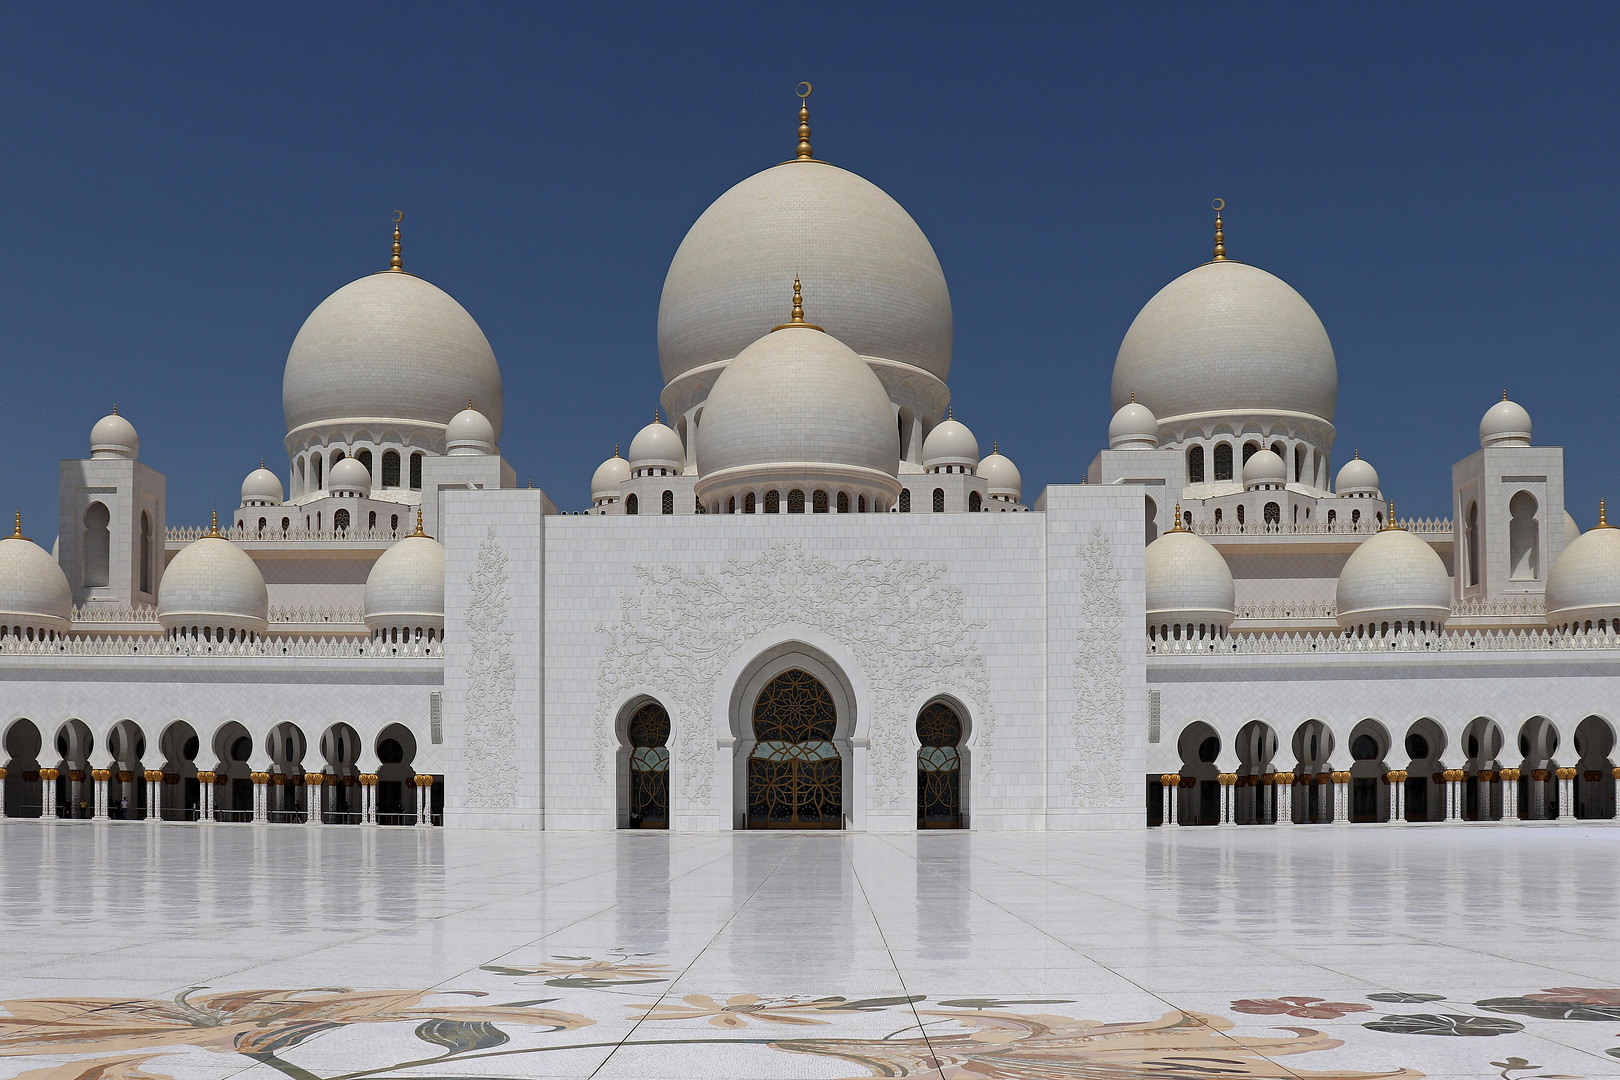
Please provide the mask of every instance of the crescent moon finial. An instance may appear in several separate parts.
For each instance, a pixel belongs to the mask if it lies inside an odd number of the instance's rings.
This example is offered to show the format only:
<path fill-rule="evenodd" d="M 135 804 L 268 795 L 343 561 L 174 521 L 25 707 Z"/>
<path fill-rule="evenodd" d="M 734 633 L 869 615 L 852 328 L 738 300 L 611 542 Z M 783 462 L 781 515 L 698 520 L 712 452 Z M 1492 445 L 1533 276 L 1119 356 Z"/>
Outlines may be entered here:
<path fill-rule="evenodd" d="M 801 101 L 801 107 L 799 113 L 798 145 L 797 149 L 796 160 L 814 160 L 810 140 L 810 130 L 807 100 L 812 91 L 812 85 L 807 81 L 801 81 L 798 85 L 796 92 Z"/>
<path fill-rule="evenodd" d="M 394 272 L 403 272 L 402 261 L 401 235 L 399 225 L 403 217 L 403 210 L 396 210 L 393 214 L 394 223 L 392 255 L 389 269 Z"/>
<path fill-rule="evenodd" d="M 1226 261 L 1226 251 L 1224 243 L 1224 233 L 1221 213 L 1226 205 L 1223 198 L 1215 198 L 1212 203 L 1212 207 L 1216 212 L 1214 247 L 1212 261 Z"/>

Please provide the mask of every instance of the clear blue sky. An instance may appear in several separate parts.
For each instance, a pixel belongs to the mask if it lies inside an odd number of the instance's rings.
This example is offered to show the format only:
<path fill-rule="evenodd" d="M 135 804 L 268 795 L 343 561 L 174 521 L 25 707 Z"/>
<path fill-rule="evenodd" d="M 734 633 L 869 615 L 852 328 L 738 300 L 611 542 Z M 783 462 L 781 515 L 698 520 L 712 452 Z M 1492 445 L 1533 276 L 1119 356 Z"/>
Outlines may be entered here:
<path fill-rule="evenodd" d="M 1571 511 L 1590 527 L 1600 495 L 1618 498 L 1612 416 L 1620 382 L 1617 78 L 1620 8 L 1614 6 L 860 5 L 8 5 L 0 10 L 0 406 L 0 504 L 20 507 L 45 545 L 55 535 L 57 458 L 85 456 L 89 427 L 116 401 L 142 432 L 142 460 L 169 475 L 169 523 L 206 523 L 210 506 L 235 507 L 241 478 L 264 457 L 285 477 L 280 386 L 286 351 L 305 316 L 336 287 L 387 264 L 391 211 L 405 210 L 407 267 L 455 295 L 484 327 L 505 374 L 507 459 L 567 509 L 585 506 L 592 468 L 650 417 L 660 388 L 654 328 L 663 273 L 686 228 L 728 186 L 792 153 L 797 81 L 811 79 L 816 153 L 873 180 L 904 204 L 933 241 L 950 283 L 958 328 L 951 381 L 957 416 L 1019 463 L 1029 496 L 1050 482 L 1076 482 L 1107 431 L 1111 362 L 1130 319 L 1161 285 L 1209 256 L 1211 197 L 1226 198 L 1228 251 L 1289 280 L 1319 312 L 1337 349 L 1340 378 L 1335 465 L 1361 449 L 1404 514 L 1447 514 L 1451 463 L 1477 449 L 1477 419 L 1505 388 L 1533 414 L 1537 442 L 1566 447 Z"/>

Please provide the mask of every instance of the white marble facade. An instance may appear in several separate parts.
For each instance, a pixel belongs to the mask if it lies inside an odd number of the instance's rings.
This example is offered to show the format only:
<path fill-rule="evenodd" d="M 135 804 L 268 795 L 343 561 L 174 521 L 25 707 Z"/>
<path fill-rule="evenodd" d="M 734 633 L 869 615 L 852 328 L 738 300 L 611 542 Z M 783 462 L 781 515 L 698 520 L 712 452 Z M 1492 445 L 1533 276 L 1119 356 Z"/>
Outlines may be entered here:
<path fill-rule="evenodd" d="M 588 507 L 562 508 L 541 488 L 521 488 L 498 443 L 505 400 L 493 349 L 460 303 L 406 270 L 397 227 L 391 267 L 334 292 L 292 342 L 284 375 L 287 481 L 264 466 L 247 474 L 238 511 L 206 527 L 168 525 L 164 475 L 141 460 L 135 427 L 116 412 L 95 424 L 88 458 L 61 463 L 58 538 L 0 538 L 0 741 L 6 815 L 574 830 L 752 828 L 1079 830 L 1184 824 L 1613 818 L 1615 722 L 1620 719 L 1620 533 L 1603 523 L 1583 536 L 1565 511 L 1562 450 L 1533 443 L 1530 416 L 1503 394 L 1481 421 L 1479 449 L 1456 447 L 1451 519 L 1402 520 L 1360 453 L 1332 473 L 1338 371 L 1326 327 L 1282 279 L 1229 257 L 1219 216 L 1213 257 L 1151 297 L 1124 337 L 1109 390 L 1117 413 L 1086 472 L 1026 499 L 1015 464 L 954 417 L 949 292 L 931 245 L 897 202 L 862 178 L 814 159 L 803 112 L 798 157 L 737 184 L 703 215 L 673 258 L 659 311 L 660 414 L 595 473 Z"/>

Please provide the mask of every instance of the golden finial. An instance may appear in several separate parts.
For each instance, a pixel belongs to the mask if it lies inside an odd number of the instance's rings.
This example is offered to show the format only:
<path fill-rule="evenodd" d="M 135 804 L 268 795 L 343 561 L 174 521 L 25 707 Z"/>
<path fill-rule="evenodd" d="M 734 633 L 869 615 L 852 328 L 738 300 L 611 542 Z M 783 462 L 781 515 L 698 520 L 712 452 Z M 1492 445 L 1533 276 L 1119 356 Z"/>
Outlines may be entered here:
<path fill-rule="evenodd" d="M 796 160 L 813 160 L 812 148 L 810 142 L 810 132 L 807 100 L 812 92 L 812 86 L 807 80 L 798 84 L 796 92 L 801 101 L 799 120 L 798 143 Z"/>
<path fill-rule="evenodd" d="M 1606 519 L 1606 511 L 1605 500 L 1600 499 L 1600 506 L 1598 528 L 1611 528 Z M 19 517 L 19 530 L 18 534 L 20 537 L 20 514 Z"/>
<path fill-rule="evenodd" d="M 661 422 L 660 417 L 659 409 L 655 407 L 654 423 L 657 424 Z"/>
<path fill-rule="evenodd" d="M 792 313 L 790 322 L 773 327 L 772 332 L 788 328 L 803 328 L 821 331 L 823 328 L 817 325 L 807 323 L 804 319 L 801 280 L 796 274 L 794 283 Z"/>
<path fill-rule="evenodd" d="M 15 521 L 14 532 L 11 538 L 20 539 L 24 539 L 21 527 L 21 514 L 19 509 L 15 516 Z"/>
<path fill-rule="evenodd" d="M 423 528 L 423 512 L 420 506 L 417 509 L 415 534 L 412 535 L 419 537 L 425 536 Z"/>
<path fill-rule="evenodd" d="M 1224 209 L 1224 199 L 1216 198 L 1211 205 L 1216 212 L 1216 216 L 1214 246 L 1213 261 L 1226 261 L 1226 255 L 1224 240 L 1223 223 L 1221 213 Z"/>
<path fill-rule="evenodd" d="M 1134 391 L 1132 391 L 1130 395 L 1130 403 L 1135 405 L 1136 401 Z"/>
<path fill-rule="evenodd" d="M 1359 448 L 1354 451 L 1353 458 L 1359 461 Z"/>
<path fill-rule="evenodd" d="M 118 407 L 116 401 L 112 407 L 112 415 L 118 415 Z"/>
<path fill-rule="evenodd" d="M 266 468 L 266 459 L 261 458 L 261 464 L 260 468 L 262 469 Z"/>
<path fill-rule="evenodd" d="M 393 215 L 395 225 L 393 235 L 393 243 L 390 270 L 394 272 L 403 272 L 402 265 L 402 254 L 400 229 L 399 225 L 403 217 L 403 211 L 396 210 Z"/>
<path fill-rule="evenodd" d="M 993 442 L 993 448 L 992 453 L 995 454 L 999 453 L 998 444 L 994 439 Z"/>
<path fill-rule="evenodd" d="M 467 410 L 471 411 L 474 407 L 473 403 L 473 399 L 470 397 L 467 404 Z"/>
<path fill-rule="evenodd" d="M 1502 393 L 1502 401 L 1507 403 L 1508 399 L 1508 393 L 1505 388 Z"/>
<path fill-rule="evenodd" d="M 528 480 L 528 487 L 531 491 L 533 489 L 533 485 L 532 476 Z"/>
<path fill-rule="evenodd" d="M 1402 531 L 1395 514 L 1395 509 L 1392 499 L 1387 504 L 1387 509 L 1388 517 L 1385 525 L 1382 531 L 1400 530 Z"/>
<path fill-rule="evenodd" d="M 1183 527 L 1182 520 L 1181 509 L 1178 501 L 1175 505 L 1174 522 L 1171 532 L 1183 532 L 1188 531 Z"/>
<path fill-rule="evenodd" d="M 950 405 L 948 405 L 947 412 L 947 420 L 953 420 L 953 407 Z"/>
<path fill-rule="evenodd" d="M 619 443 L 615 445 L 614 457 L 617 458 L 620 456 L 620 448 Z"/>
<path fill-rule="evenodd" d="M 214 537 L 219 537 L 217 508 L 212 511 L 212 517 L 211 528 L 209 536 Z"/>

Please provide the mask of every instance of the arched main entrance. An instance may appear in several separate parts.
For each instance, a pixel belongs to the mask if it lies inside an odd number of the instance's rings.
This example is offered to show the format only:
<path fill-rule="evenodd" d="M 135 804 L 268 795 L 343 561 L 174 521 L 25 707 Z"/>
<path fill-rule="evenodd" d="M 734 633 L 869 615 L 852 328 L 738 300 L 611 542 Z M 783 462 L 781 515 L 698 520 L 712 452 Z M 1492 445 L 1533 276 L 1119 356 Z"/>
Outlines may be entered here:
<path fill-rule="evenodd" d="M 660 703 L 652 701 L 644 704 L 631 715 L 626 728 L 626 735 L 632 749 L 629 756 L 629 799 L 628 828 L 668 829 L 669 777 L 669 755 L 667 747 L 671 727 L 668 713 Z"/>
<path fill-rule="evenodd" d="M 962 828 L 962 762 L 960 746 L 963 734 L 963 723 L 957 711 L 944 701 L 935 701 L 924 707 L 917 718 L 916 727 L 920 746 L 918 752 L 918 828 Z"/>
<path fill-rule="evenodd" d="M 838 719 L 832 695 L 818 679 L 800 668 L 790 668 L 771 679 L 756 698 L 753 713 L 755 744 L 747 764 L 747 828 L 837 829 L 842 827 L 842 762 L 833 740 Z"/>

